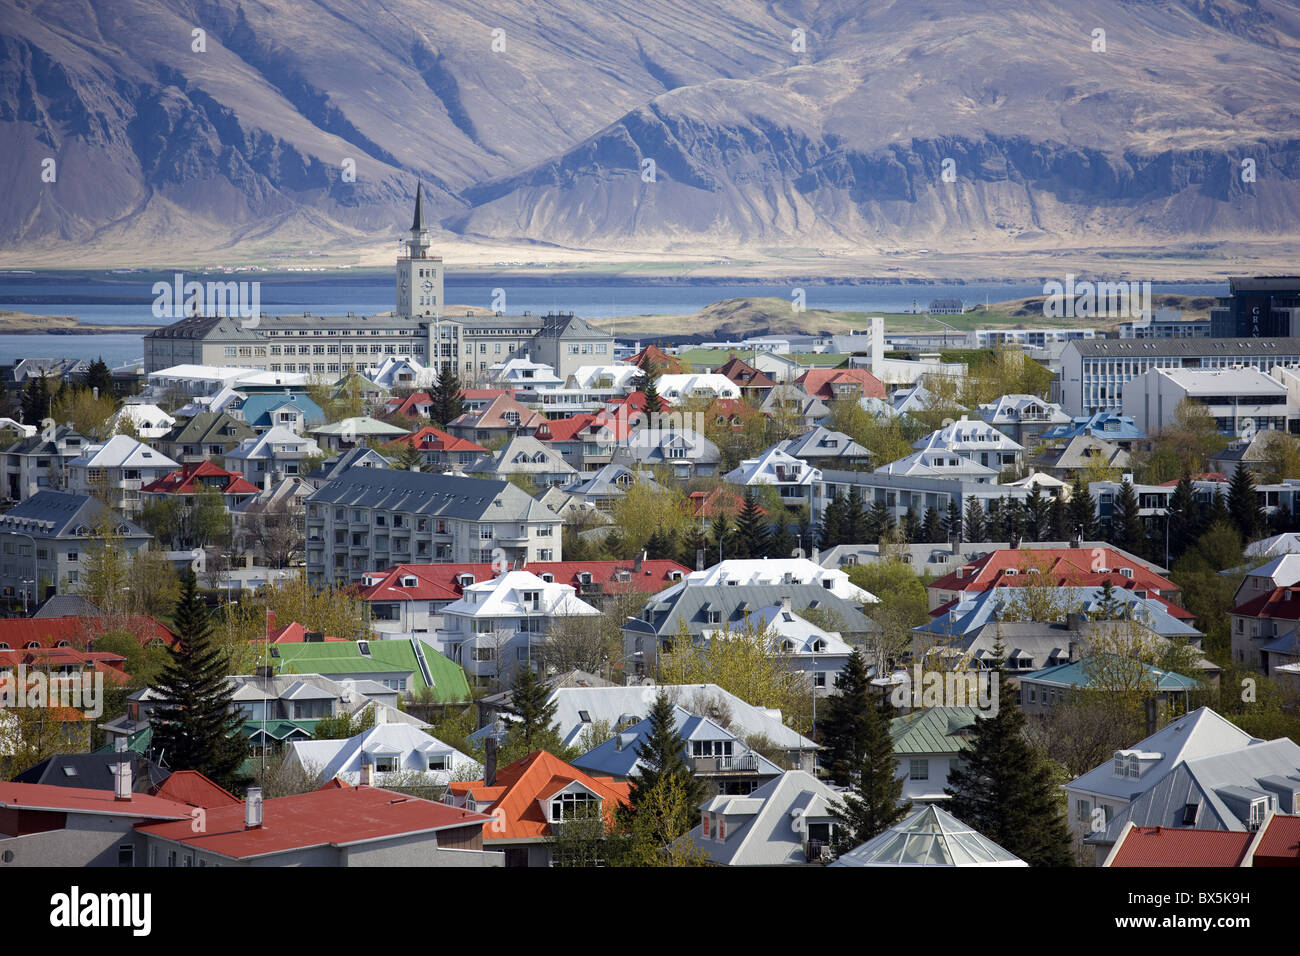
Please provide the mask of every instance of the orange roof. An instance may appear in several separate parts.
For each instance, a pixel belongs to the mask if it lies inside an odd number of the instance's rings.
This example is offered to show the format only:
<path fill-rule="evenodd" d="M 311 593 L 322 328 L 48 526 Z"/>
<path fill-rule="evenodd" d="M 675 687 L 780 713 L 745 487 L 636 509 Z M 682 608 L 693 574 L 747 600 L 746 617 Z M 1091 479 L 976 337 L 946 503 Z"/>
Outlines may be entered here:
<path fill-rule="evenodd" d="M 539 803 L 575 781 L 602 799 L 605 816 L 612 822 L 615 805 L 628 805 L 630 783 L 606 777 L 593 777 L 544 751 L 539 750 L 501 769 L 495 786 L 487 787 L 484 781 L 450 782 L 449 791 L 459 797 L 472 797 L 477 807 L 490 814 L 500 808 L 500 822 L 484 829 L 484 844 L 551 836 L 550 824 Z"/>
<path fill-rule="evenodd" d="M 94 638 L 110 631 L 124 631 L 135 636 L 142 647 L 157 640 L 169 646 L 176 642 L 176 635 L 151 617 L 144 615 L 131 615 L 123 618 L 104 616 L 0 619 L 0 650 L 21 650 L 34 643 L 40 648 L 53 648 L 65 641 L 76 649 L 85 651 Z"/>
<path fill-rule="evenodd" d="M 431 404 L 432 399 L 428 392 L 415 392 L 405 398 L 395 397 L 389 400 L 384 406 L 386 415 L 400 414 L 410 417 L 419 417 L 421 413 L 417 406 Z"/>
<path fill-rule="evenodd" d="M 1255 834 L 1248 832 L 1185 829 L 1158 827 L 1133 827 L 1118 845 L 1110 862 L 1110 867 L 1238 867 Z"/>
<path fill-rule="evenodd" d="M 884 386 L 875 376 L 865 369 L 810 369 L 796 380 L 810 396 L 815 396 L 825 399 L 832 399 L 837 395 L 834 386 L 851 383 L 859 386 L 862 397 L 886 398 Z"/>
<path fill-rule="evenodd" d="M 437 600 L 454 601 L 462 597 L 461 574 L 470 574 L 476 583 L 491 580 L 498 574 L 490 563 L 453 563 L 449 564 L 404 564 L 391 567 L 368 577 L 376 583 L 361 590 L 361 597 L 371 601 L 416 600 Z M 550 574 L 555 582 L 579 588 L 582 573 L 590 574 L 592 582 L 601 584 L 606 593 L 630 592 L 655 593 L 671 585 L 677 575 L 689 574 L 689 569 L 672 559 L 650 559 L 642 562 L 640 572 L 635 571 L 636 560 L 610 560 L 539 562 L 526 562 L 523 569 L 538 576 Z M 415 577 L 417 583 L 407 586 L 401 585 L 402 577 Z M 619 581 L 620 572 L 628 572 L 625 581 Z"/>
<path fill-rule="evenodd" d="M 486 453 L 487 449 L 467 439 L 456 437 L 433 426 L 426 426 L 413 433 L 401 436 L 385 444 L 384 447 L 408 445 L 413 446 L 420 450 L 464 451 L 471 452 Z"/>
<path fill-rule="evenodd" d="M 307 642 L 305 626 L 295 621 L 283 627 L 270 632 L 267 639 L 271 643 L 303 643 Z M 348 639 L 338 637 L 326 636 L 323 641 L 330 642 L 342 642 Z"/>
<path fill-rule="evenodd" d="M 775 386 L 775 381 L 765 373 L 736 356 L 732 354 L 731 358 L 715 371 L 724 376 L 741 388 L 770 388 Z"/>
<path fill-rule="evenodd" d="M 13 810 L 82 813 L 184 821 L 183 826 L 188 829 L 191 824 L 191 806 L 178 801 L 146 794 L 132 794 L 130 800 L 116 801 L 113 790 L 73 788 L 44 784 L 32 784 L 0 782 L 0 807 Z"/>
<path fill-rule="evenodd" d="M 1294 866 L 1300 865 L 1300 816 L 1275 814 L 1270 819 L 1253 853 L 1252 866 L 1259 867 Z"/>
<path fill-rule="evenodd" d="M 635 365 L 644 370 L 647 358 L 654 366 L 656 371 L 660 373 L 675 374 L 682 373 L 684 369 L 680 359 L 669 355 L 654 345 L 648 345 L 639 352 L 623 361 Z"/>
<path fill-rule="evenodd" d="M 1154 596 L 1177 593 L 1179 589 L 1175 583 L 1133 558 L 1124 556 L 1114 548 L 1102 546 L 1079 548 L 1004 548 L 991 552 L 932 582 L 929 586 L 937 590 L 965 592 L 982 592 L 999 585 L 1014 586 L 1026 583 L 1027 577 L 1022 574 L 1005 575 L 1006 570 L 1025 571 L 1033 567 L 1064 586 L 1099 586 L 1108 578 L 1116 588 L 1143 589 Z M 1120 573 L 1121 568 L 1131 569 L 1132 577 Z"/>
<path fill-rule="evenodd" d="M 222 806 L 242 806 L 242 801 L 212 781 L 199 771 L 174 771 L 165 782 L 151 791 L 156 796 L 207 809 Z"/>

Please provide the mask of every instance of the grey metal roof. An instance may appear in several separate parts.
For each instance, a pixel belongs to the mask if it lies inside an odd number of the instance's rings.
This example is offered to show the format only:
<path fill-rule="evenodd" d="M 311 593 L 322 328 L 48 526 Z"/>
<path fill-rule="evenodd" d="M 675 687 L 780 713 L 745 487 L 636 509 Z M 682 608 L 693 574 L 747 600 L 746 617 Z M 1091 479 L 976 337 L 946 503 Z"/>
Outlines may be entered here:
<path fill-rule="evenodd" d="M 691 633 L 697 635 L 708 629 L 716 629 L 723 624 L 742 625 L 745 615 L 742 609 L 747 603 L 751 608 L 763 608 L 789 596 L 792 610 L 797 613 L 809 607 L 832 611 L 838 615 L 843 624 L 841 631 L 843 635 L 866 634 L 878 630 L 877 625 L 866 616 L 855 603 L 840 597 L 818 584 L 772 584 L 755 585 L 680 586 L 673 594 L 651 597 L 647 602 L 654 616 L 650 624 L 656 634 L 675 634 L 679 620 L 684 622 Z M 711 608 L 721 613 L 721 622 L 709 623 L 706 611 Z"/>
<path fill-rule="evenodd" d="M 38 606 L 31 616 L 33 618 L 42 618 L 76 616 L 97 616 L 102 613 L 99 608 L 78 594 L 59 593 L 51 596 Z"/>
<path fill-rule="evenodd" d="M 1215 357 L 1237 355 L 1245 356 L 1268 355 L 1300 355 L 1300 338 L 1188 338 L 1184 339 L 1143 339 L 1121 340 L 1101 339 L 1071 340 L 1066 347 L 1074 347 L 1083 358 L 1108 357 L 1126 358 L 1148 356 Z"/>
<path fill-rule="evenodd" d="M 920 710 L 892 719 L 890 729 L 894 753 L 898 755 L 927 754 L 958 754 L 968 746 L 968 738 L 962 733 L 973 727 L 982 714 L 978 709 L 970 707 L 934 707 Z"/>
<path fill-rule="evenodd" d="M 93 753 L 56 754 L 32 766 L 13 778 L 14 782 L 96 790 L 113 790 L 115 785 L 113 767 L 121 762 L 122 755 L 115 752 Z M 165 781 L 171 774 L 157 764 L 137 754 L 127 751 L 132 765 L 132 790 L 136 793 L 144 793 Z"/>
<path fill-rule="evenodd" d="M 351 467 L 308 497 L 308 501 L 470 520 L 520 520 L 555 516 L 547 508 L 507 481 L 365 467 Z"/>
<path fill-rule="evenodd" d="M 11 531 L 39 538 L 72 537 L 80 527 L 92 532 L 102 513 L 111 510 L 101 501 L 93 496 L 48 490 L 44 490 L 20 503 L 0 518 L 0 531 Z M 151 537 L 144 529 L 114 513 L 113 520 L 115 527 L 124 528 L 126 536 L 144 538 Z"/>
<path fill-rule="evenodd" d="M 726 841 L 704 838 L 702 826 L 698 825 L 690 831 L 695 850 L 707 854 L 715 864 L 741 866 L 797 865 L 807 863 L 804 848 L 805 831 L 799 825 L 804 820 L 831 822 L 830 807 L 840 802 L 840 793 L 804 771 L 788 771 L 744 797 L 718 796 L 708 801 L 701 809 L 723 815 L 727 821 Z"/>

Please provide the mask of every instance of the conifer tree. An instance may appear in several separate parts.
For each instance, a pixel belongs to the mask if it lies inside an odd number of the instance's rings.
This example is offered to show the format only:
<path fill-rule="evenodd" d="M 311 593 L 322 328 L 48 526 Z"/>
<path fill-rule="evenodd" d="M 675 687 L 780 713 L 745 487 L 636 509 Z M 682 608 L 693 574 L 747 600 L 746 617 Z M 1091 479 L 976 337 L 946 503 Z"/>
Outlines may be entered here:
<path fill-rule="evenodd" d="M 930 507 L 925 510 L 920 529 L 921 540 L 927 543 L 934 543 L 940 541 L 942 533 L 940 516 L 936 508 Z"/>
<path fill-rule="evenodd" d="M 914 510 L 909 507 L 900 524 L 900 531 L 905 542 L 909 544 L 918 541 L 919 523 Z"/>
<path fill-rule="evenodd" d="M 1170 562 L 1175 561 L 1198 540 L 1201 527 L 1200 520 L 1200 509 L 1196 501 L 1194 489 L 1189 473 L 1184 472 L 1171 497 L 1167 512 L 1168 525 L 1167 529 L 1169 556 Z"/>
<path fill-rule="evenodd" d="M 1025 534 L 1025 513 L 1018 500 L 1007 496 L 1002 503 L 1001 514 L 1006 535 L 1005 539 L 1009 542 L 1023 539 Z"/>
<path fill-rule="evenodd" d="M 838 693 L 827 697 L 825 715 L 819 724 L 823 749 L 820 760 L 831 781 L 838 786 L 848 786 L 852 783 L 853 775 L 868 750 L 870 740 L 869 713 L 876 707 L 871 698 L 867 661 L 859 648 L 854 648 L 834 682 Z"/>
<path fill-rule="evenodd" d="M 1050 528 L 1051 504 L 1041 493 L 1039 487 L 1036 483 L 1032 489 L 1031 494 L 1025 501 L 1023 508 L 1023 531 L 1025 539 L 1032 542 L 1046 541 Z"/>
<path fill-rule="evenodd" d="M 526 754 L 538 749 L 553 736 L 552 727 L 555 717 L 557 705 L 554 701 L 549 701 L 550 690 L 526 664 L 519 667 L 511 690 L 511 710 L 520 720 L 510 729 L 522 742 Z"/>
<path fill-rule="evenodd" d="M 868 521 L 868 511 L 857 487 L 852 486 L 847 497 L 843 513 L 842 540 L 838 543 L 849 544 L 856 544 L 862 542 L 867 533 Z"/>
<path fill-rule="evenodd" d="M 239 769 L 249 752 L 241 728 L 244 720 L 233 703 L 227 677 L 228 661 L 211 639 L 208 611 L 199 595 L 195 573 L 187 568 L 181 578 L 181 590 L 173 620 L 178 640 L 168 651 L 168 662 L 154 688 L 161 697 L 151 715 L 153 752 L 170 771 L 197 770 L 222 786 L 229 787 L 237 782 Z"/>
<path fill-rule="evenodd" d="M 823 511 L 819 536 L 819 546 L 824 549 L 828 549 L 844 542 L 843 537 L 843 520 L 846 503 L 842 494 L 837 494 L 826 506 Z"/>
<path fill-rule="evenodd" d="M 465 412 L 461 383 L 456 373 L 454 362 L 446 362 L 440 371 L 434 387 L 430 391 L 430 417 L 439 427 L 444 427 L 450 422 Z"/>
<path fill-rule="evenodd" d="M 1264 508 L 1260 505 L 1252 473 L 1239 462 L 1229 484 L 1227 506 L 1232 522 L 1246 543 L 1252 542 L 1261 537 L 1266 523 Z"/>
<path fill-rule="evenodd" d="M 719 509 L 712 522 L 711 528 L 712 536 L 712 547 L 717 551 L 719 561 L 723 557 L 725 544 L 728 538 L 734 537 L 731 524 L 725 512 Z M 705 564 L 711 564 L 713 559 L 709 558 Z"/>
<path fill-rule="evenodd" d="M 629 822 L 647 795 L 665 778 L 675 778 L 684 789 L 686 795 L 674 837 L 689 830 L 698 819 L 699 805 L 707 796 L 707 787 L 703 780 L 692 773 L 685 756 L 685 742 L 677 730 L 673 705 L 662 688 L 657 694 L 648 716 L 649 726 L 645 740 L 637 746 L 638 769 L 630 778 L 629 801 L 630 807 L 622 814 L 625 822 Z"/>
<path fill-rule="evenodd" d="M 783 508 L 777 519 L 776 524 L 770 540 L 767 545 L 766 556 L 774 558 L 785 558 L 790 557 L 797 547 L 797 542 L 794 534 L 791 530 L 789 520 Z"/>
<path fill-rule="evenodd" d="M 421 470 L 424 464 L 423 456 L 413 441 L 403 441 L 393 460 L 396 467 L 402 470 L 413 471 Z"/>
<path fill-rule="evenodd" d="M 1007 541 L 1007 531 L 1005 519 L 1002 513 L 1002 503 L 1000 499 L 994 498 L 989 501 L 987 512 L 987 540 L 994 541 Z"/>
<path fill-rule="evenodd" d="M 831 806 L 831 812 L 841 824 L 837 829 L 835 844 L 838 851 L 843 852 L 873 838 L 904 817 L 911 810 L 911 800 L 901 802 L 904 780 L 896 774 L 897 760 L 893 751 L 888 704 L 883 700 L 868 703 L 863 714 L 859 743 L 860 751 L 852 770 L 852 789 L 842 795 L 840 804 Z"/>
<path fill-rule="evenodd" d="M 946 809 L 981 834 L 1033 866 L 1071 866 L 1070 836 L 1061 812 L 1056 786 L 1049 765 L 1028 743 L 1024 735 L 1026 719 L 1001 671 L 1001 659 L 1004 649 L 1000 643 L 994 648 L 996 671 L 992 678 L 999 681 L 998 707 L 995 713 L 976 722 L 963 765 L 950 770 L 946 792 L 952 798 Z"/>
<path fill-rule="evenodd" d="M 1096 503 L 1081 475 L 1076 473 L 1067 510 L 1068 538 L 1077 533 L 1084 540 L 1096 540 L 1098 536 L 1096 514 Z"/>
<path fill-rule="evenodd" d="M 1103 583 L 1100 589 L 1094 593 L 1094 600 L 1098 601 L 1098 606 L 1093 615 L 1093 620 L 1116 620 L 1124 616 L 1125 605 L 1116 595 L 1112 581 L 1108 576 Z"/>
<path fill-rule="evenodd" d="M 1233 525 L 1232 517 L 1228 507 L 1226 498 L 1216 486 L 1210 507 L 1200 530 L 1202 534 L 1216 524 Z"/>
<path fill-rule="evenodd" d="M 688 568 L 696 569 L 699 552 L 703 550 L 705 567 L 709 565 L 709 552 L 710 544 L 707 536 L 701 527 L 697 524 L 692 523 L 683 535 L 679 544 L 679 551 L 677 560 Z"/>
<path fill-rule="evenodd" d="M 1051 497 L 1051 505 L 1049 519 L 1049 538 L 1053 541 L 1064 541 L 1069 539 L 1069 532 L 1066 506 L 1062 497 L 1055 495 Z"/>
<path fill-rule="evenodd" d="M 891 513 L 884 501 L 876 501 L 872 506 L 868 514 L 862 542 L 845 542 L 849 543 L 878 543 L 883 536 L 894 529 L 894 521 Z"/>
<path fill-rule="evenodd" d="M 657 390 L 657 374 L 654 364 L 647 357 L 643 370 L 645 374 L 640 387 L 646 398 L 646 404 L 645 411 L 648 416 L 660 413 L 663 409 L 663 401 Z"/>
<path fill-rule="evenodd" d="M 732 549 L 736 558 L 754 558 L 766 555 L 770 533 L 768 526 L 768 520 L 759 507 L 752 487 L 747 487 L 744 497 L 744 504 L 737 518 Z"/>
<path fill-rule="evenodd" d="M 950 498 L 948 506 L 943 518 L 941 528 L 944 541 L 952 541 L 959 542 L 963 540 L 963 522 L 962 511 L 957 499 Z"/>
<path fill-rule="evenodd" d="M 974 543 L 980 543 L 988 540 L 987 531 L 987 520 L 983 509 L 978 499 L 972 496 L 967 499 L 962 525 L 963 540 Z"/>
<path fill-rule="evenodd" d="M 1146 529 L 1140 515 L 1139 504 L 1132 483 L 1126 480 L 1121 483 L 1116 496 L 1110 523 L 1109 542 L 1132 554 L 1140 556 L 1144 554 L 1147 536 Z"/>

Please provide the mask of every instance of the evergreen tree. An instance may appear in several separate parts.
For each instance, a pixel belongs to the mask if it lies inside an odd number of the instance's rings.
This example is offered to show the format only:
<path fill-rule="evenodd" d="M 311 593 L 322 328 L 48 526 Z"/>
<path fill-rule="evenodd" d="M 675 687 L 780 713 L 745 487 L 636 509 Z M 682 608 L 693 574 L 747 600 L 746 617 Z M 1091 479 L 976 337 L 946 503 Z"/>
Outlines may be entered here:
<path fill-rule="evenodd" d="M 1078 533 L 1082 540 L 1096 540 L 1098 536 L 1096 513 L 1096 503 L 1081 475 L 1076 473 L 1067 510 L 1068 538 Z"/>
<path fill-rule="evenodd" d="M 846 502 L 842 494 L 837 494 L 826 506 L 823 511 L 819 537 L 819 546 L 824 549 L 828 549 L 844 542 L 843 536 L 844 514 Z"/>
<path fill-rule="evenodd" d="M 454 362 L 445 362 L 430 393 L 430 418 L 442 428 L 450 422 L 464 413 L 465 407 L 462 395 L 461 383 L 456 373 Z"/>
<path fill-rule="evenodd" d="M 654 364 L 647 359 L 646 363 L 651 371 L 647 371 L 641 384 L 641 389 L 646 399 L 645 411 L 648 416 L 660 413 L 663 409 L 663 401 L 657 390 L 657 374 L 654 374 Z"/>
<path fill-rule="evenodd" d="M 727 539 L 734 537 L 731 525 L 726 513 L 719 509 L 712 522 L 711 530 L 712 534 L 712 547 L 718 552 L 718 560 L 722 560 Z M 706 558 L 706 565 L 711 565 L 713 557 Z"/>
<path fill-rule="evenodd" d="M 1018 500 L 1007 496 L 1002 503 L 1001 514 L 1007 541 L 1010 542 L 1023 540 L 1025 533 L 1025 512 Z"/>
<path fill-rule="evenodd" d="M 981 834 L 1033 866 L 1067 866 L 1072 864 L 1070 835 L 1060 811 L 1057 790 L 1049 764 L 1027 743 L 1024 734 L 1026 719 L 1021 709 L 1014 704 L 1014 694 L 1000 670 L 1003 647 L 998 643 L 994 652 L 1000 704 L 992 715 L 978 720 L 966 751 L 964 764 L 949 771 L 949 783 L 944 791 L 952 797 L 946 809 Z"/>
<path fill-rule="evenodd" d="M 39 377 L 29 378 L 21 393 L 20 405 L 24 424 L 40 427 L 44 419 L 49 418 L 52 405 L 50 383 L 43 372 Z"/>
<path fill-rule="evenodd" d="M 851 486 L 845 505 L 842 530 L 843 538 L 839 543 L 846 544 L 857 544 L 865 540 L 868 524 L 868 513 L 860 493 L 856 486 Z"/>
<path fill-rule="evenodd" d="M 836 850 L 844 852 L 873 838 L 904 817 L 911 810 L 911 800 L 901 802 L 904 779 L 896 775 L 897 761 L 893 751 L 888 703 L 882 699 L 866 707 L 860 742 L 862 750 L 852 771 L 852 789 L 842 795 L 842 804 L 831 806 L 831 812 L 841 824 L 836 835 Z"/>
<path fill-rule="evenodd" d="M 629 822 L 648 793 L 664 778 L 676 778 L 687 794 L 681 818 L 677 823 L 677 836 L 688 831 L 698 819 L 698 807 L 708 794 L 705 782 L 692 773 L 685 757 L 685 742 L 676 729 L 675 709 L 666 692 L 660 689 L 648 716 L 649 724 L 646 739 L 635 749 L 638 760 L 637 771 L 630 776 L 629 801 L 630 807 L 621 813 L 625 823 Z"/>
<path fill-rule="evenodd" d="M 928 507 L 924 514 L 920 530 L 921 540 L 927 543 L 935 543 L 942 540 L 941 520 L 938 511 L 932 507 Z"/>
<path fill-rule="evenodd" d="M 1255 541 L 1261 537 L 1266 523 L 1264 508 L 1260 505 L 1252 473 L 1239 462 L 1229 485 L 1227 506 L 1232 522 L 1246 543 Z"/>
<path fill-rule="evenodd" d="M 776 524 L 770 540 L 767 545 L 766 556 L 774 558 L 787 558 L 791 556 L 797 547 L 797 542 L 794 534 L 791 530 L 789 520 L 783 508 L 777 519 Z"/>
<path fill-rule="evenodd" d="M 115 387 L 111 372 L 101 356 L 90 364 L 86 378 L 86 387 L 92 390 L 98 389 L 98 396 L 112 398 L 115 394 Z"/>
<path fill-rule="evenodd" d="M 552 736 L 552 727 L 555 717 L 557 704 L 548 700 L 551 691 L 526 664 L 518 668 L 511 690 L 511 711 L 520 719 L 511 729 L 522 741 L 526 753 L 531 753 Z"/>
<path fill-rule="evenodd" d="M 862 651 L 855 647 L 834 682 L 838 693 L 825 698 L 826 713 L 819 725 L 823 749 L 820 760 L 832 783 L 846 787 L 851 785 L 854 773 L 868 752 L 871 739 L 870 714 L 876 708 L 871 696 L 868 665 Z"/>
<path fill-rule="evenodd" d="M 424 464 L 424 458 L 413 441 L 407 441 L 402 443 L 394 459 L 394 464 L 396 468 L 409 471 L 420 471 Z"/>
<path fill-rule="evenodd" d="M 900 528 L 904 541 L 909 544 L 918 541 L 919 524 L 916 515 L 913 509 L 909 507 L 902 520 Z"/>
<path fill-rule="evenodd" d="M 1035 484 L 1032 489 L 1031 494 L 1025 501 L 1023 509 L 1023 529 L 1026 540 L 1036 542 L 1047 540 L 1050 529 L 1051 507 L 1050 501 L 1041 495 L 1039 486 Z"/>
<path fill-rule="evenodd" d="M 978 499 L 971 495 L 967 501 L 962 526 L 963 539 L 968 542 L 979 543 L 989 540 L 987 534 L 987 523 L 984 511 Z"/>
<path fill-rule="evenodd" d="M 744 504 L 737 518 L 734 536 L 733 550 L 736 557 L 756 558 L 767 555 L 770 532 L 767 518 L 758 505 L 755 493 L 752 487 L 747 487 L 744 497 Z"/>
<path fill-rule="evenodd" d="M 1051 505 L 1049 519 L 1049 536 L 1051 541 L 1066 541 L 1069 537 L 1069 527 L 1067 515 L 1067 507 L 1062 497 L 1054 494 L 1051 499 Z"/>
<path fill-rule="evenodd" d="M 1126 605 L 1116 595 L 1114 586 L 1109 576 L 1103 583 L 1101 587 L 1093 596 L 1098 603 L 1098 607 L 1091 617 L 1095 620 L 1117 620 L 1124 616 Z"/>
<path fill-rule="evenodd" d="M 1169 503 L 1167 514 L 1167 529 L 1169 556 L 1170 561 L 1176 561 L 1199 537 L 1201 528 L 1200 519 L 1200 509 L 1196 501 L 1194 487 L 1189 473 L 1184 472 L 1177 485 Z"/>
<path fill-rule="evenodd" d="M 1002 503 L 1000 499 L 994 498 L 989 501 L 987 512 L 987 540 L 994 541 L 1006 541 L 1008 536 L 1005 519 L 1002 513 Z"/>
<path fill-rule="evenodd" d="M 941 530 L 944 541 L 954 541 L 959 542 L 963 540 L 963 526 L 962 511 L 957 498 L 950 498 L 948 506 L 942 521 Z"/>
<path fill-rule="evenodd" d="M 681 537 L 677 560 L 688 568 L 696 569 L 699 552 L 703 551 L 705 567 L 709 565 L 709 553 L 710 543 L 707 536 L 700 525 L 692 523 Z"/>
<path fill-rule="evenodd" d="M 1201 529 L 1201 534 L 1216 524 L 1233 525 L 1232 517 L 1225 498 L 1220 490 L 1216 487 L 1210 506 Z"/>
<path fill-rule="evenodd" d="M 1144 555 L 1147 535 L 1145 526 L 1140 515 L 1138 501 L 1132 483 L 1126 480 L 1121 483 L 1115 498 L 1114 509 L 1111 516 L 1109 541 L 1117 547 L 1139 556 Z"/>
<path fill-rule="evenodd" d="M 894 522 L 892 514 L 884 501 L 876 501 L 872 506 L 868 514 L 862 542 L 848 542 L 852 543 L 879 543 L 881 537 L 894 529 Z"/>
<path fill-rule="evenodd" d="M 208 611 L 199 595 L 195 575 L 188 567 L 181 578 L 181 590 L 173 620 L 178 640 L 168 651 L 168 663 L 153 687 L 161 697 L 151 716 L 153 749 L 159 761 L 172 771 L 197 770 L 225 788 L 236 783 L 239 769 L 249 753 L 241 728 L 244 720 L 233 703 L 227 677 L 227 659 L 211 640 Z"/>
<path fill-rule="evenodd" d="M 671 530 L 659 528 L 654 531 L 646 542 L 645 549 L 648 559 L 672 559 L 678 554 L 678 546 L 674 535 Z"/>

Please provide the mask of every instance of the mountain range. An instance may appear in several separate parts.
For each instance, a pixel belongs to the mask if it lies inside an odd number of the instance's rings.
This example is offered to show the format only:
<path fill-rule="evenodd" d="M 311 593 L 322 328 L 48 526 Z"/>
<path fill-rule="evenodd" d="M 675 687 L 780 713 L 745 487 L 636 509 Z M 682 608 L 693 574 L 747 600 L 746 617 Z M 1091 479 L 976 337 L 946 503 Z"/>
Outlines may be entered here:
<path fill-rule="evenodd" d="M 399 239 L 419 180 L 442 241 L 516 242 L 588 250 L 726 252 L 764 247 L 1010 249 L 1294 239 L 1300 192 L 1300 6 L 1276 0 L 589 0 L 9 0 L 0 11 L 0 249 L 177 249 L 261 253 Z M 52 158 L 55 182 L 41 180 Z"/>

